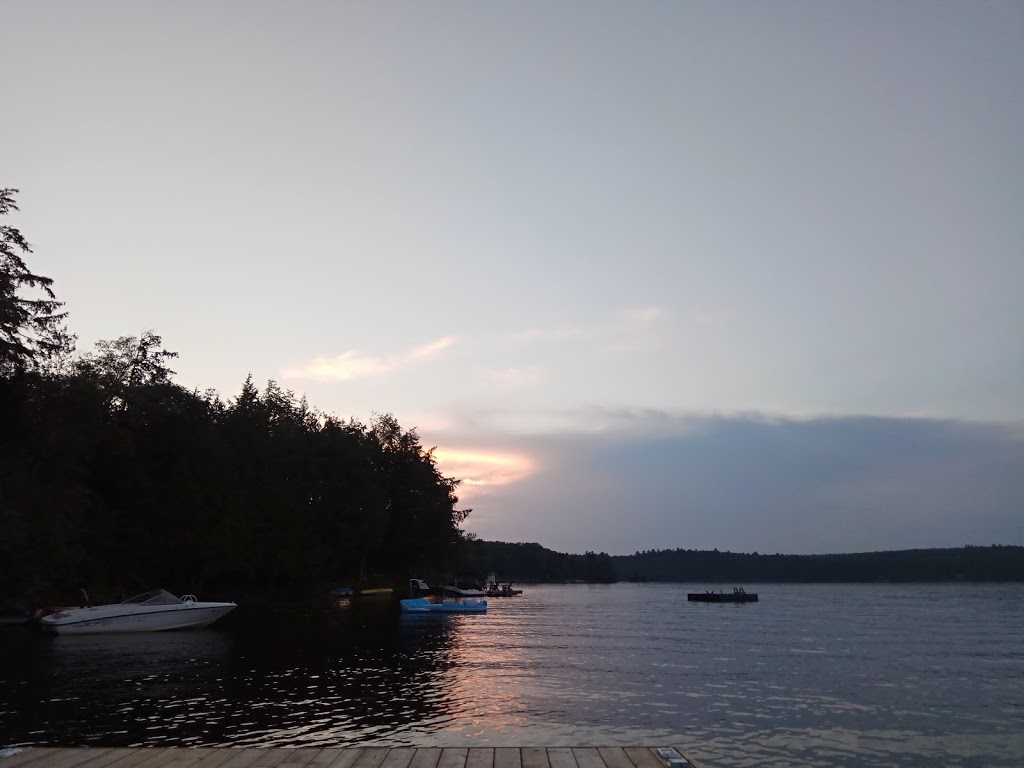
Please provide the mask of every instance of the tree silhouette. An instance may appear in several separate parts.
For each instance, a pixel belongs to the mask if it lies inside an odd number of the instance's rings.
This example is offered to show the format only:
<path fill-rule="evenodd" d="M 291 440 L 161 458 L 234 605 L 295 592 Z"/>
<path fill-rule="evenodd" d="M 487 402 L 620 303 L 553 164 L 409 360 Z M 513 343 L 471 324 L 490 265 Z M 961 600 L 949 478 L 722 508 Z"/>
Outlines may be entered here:
<path fill-rule="evenodd" d="M 73 346 L 73 339 L 62 326 L 67 314 L 59 311 L 63 304 L 57 300 L 52 287 L 53 279 L 32 273 L 23 258 L 33 251 L 18 228 L 8 225 L 0 225 L 0 375 L 10 375 L 41 364 L 51 357 L 67 351 Z M 15 202 L 16 189 L 3 187 L 0 191 L 0 215 L 7 215 L 19 209 Z"/>

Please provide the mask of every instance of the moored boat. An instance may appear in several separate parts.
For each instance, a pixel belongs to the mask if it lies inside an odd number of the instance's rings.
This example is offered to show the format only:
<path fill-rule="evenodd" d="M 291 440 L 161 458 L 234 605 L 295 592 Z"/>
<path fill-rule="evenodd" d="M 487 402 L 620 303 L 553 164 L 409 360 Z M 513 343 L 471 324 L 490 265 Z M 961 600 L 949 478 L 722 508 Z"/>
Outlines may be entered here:
<path fill-rule="evenodd" d="M 402 612 L 422 614 L 433 613 L 441 614 L 452 613 L 486 613 L 487 607 L 487 601 L 473 598 L 457 597 L 445 597 L 441 599 L 434 595 L 432 590 L 427 583 L 420 579 L 409 579 L 410 598 L 401 600 L 400 605 Z M 449 592 L 447 586 L 444 591 Z"/>
<path fill-rule="evenodd" d="M 456 585 L 443 586 L 443 590 L 444 594 L 456 597 L 466 598 L 467 597 L 485 597 L 487 592 L 477 587 L 469 587 L 471 588 L 459 587 L 456 582 Z"/>
<path fill-rule="evenodd" d="M 485 593 L 487 597 L 511 597 L 518 596 L 523 594 L 523 590 L 519 589 L 514 589 L 511 582 L 502 583 L 498 582 L 492 582 L 487 585 Z"/>
<path fill-rule="evenodd" d="M 465 599 L 459 599 L 445 598 L 439 602 L 433 602 L 425 598 L 412 598 L 401 600 L 401 610 L 408 613 L 467 614 L 487 613 L 487 600 Z"/>
<path fill-rule="evenodd" d="M 46 631 L 62 634 L 87 634 L 159 631 L 202 628 L 211 624 L 238 606 L 233 602 L 201 602 L 192 594 L 179 598 L 164 590 L 159 589 L 133 597 L 121 603 L 78 608 L 63 609 L 42 617 L 39 621 L 39 626 Z"/>

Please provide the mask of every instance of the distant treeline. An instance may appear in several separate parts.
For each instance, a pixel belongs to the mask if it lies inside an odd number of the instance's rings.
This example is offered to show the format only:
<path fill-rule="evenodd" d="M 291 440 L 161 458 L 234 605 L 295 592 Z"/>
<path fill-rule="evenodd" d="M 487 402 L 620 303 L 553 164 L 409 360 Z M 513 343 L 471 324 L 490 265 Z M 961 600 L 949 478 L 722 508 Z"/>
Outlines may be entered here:
<path fill-rule="evenodd" d="M 823 555 L 769 555 L 675 549 L 671 550 L 652 550 L 611 558 L 619 580 L 704 583 L 811 582 L 931 582 L 954 581 L 1024 581 L 1024 547 L 1011 546 L 967 547 L 962 548 L 930 549 Z"/>
<path fill-rule="evenodd" d="M 470 539 L 464 543 L 464 566 L 473 574 L 496 573 L 500 579 L 522 582 L 599 582 L 632 581 L 745 584 L 763 582 L 934 582 L 957 581 L 1024 581 L 1024 547 L 1004 546 L 927 549 L 847 554 L 813 555 L 769 555 L 676 549 L 645 551 L 626 556 L 610 556 L 605 553 L 567 554 L 549 550 L 536 543 L 510 543 Z"/>
<path fill-rule="evenodd" d="M 464 553 L 462 567 L 463 571 L 479 579 L 493 573 L 500 579 L 507 581 L 526 582 L 567 582 L 580 581 L 602 583 L 614 582 L 618 580 L 611 558 L 607 553 L 587 552 L 581 555 L 560 553 L 543 547 L 537 543 L 512 543 L 479 540 L 470 536 L 463 544 Z"/>

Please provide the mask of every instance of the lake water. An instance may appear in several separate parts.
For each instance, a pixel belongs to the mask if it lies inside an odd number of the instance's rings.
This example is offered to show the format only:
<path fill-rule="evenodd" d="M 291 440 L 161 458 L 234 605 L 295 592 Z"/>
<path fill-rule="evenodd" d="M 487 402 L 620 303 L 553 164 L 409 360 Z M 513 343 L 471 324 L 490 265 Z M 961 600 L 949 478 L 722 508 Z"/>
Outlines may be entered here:
<path fill-rule="evenodd" d="M 1024 585 L 758 585 L 758 604 L 718 605 L 687 603 L 686 591 L 703 591 L 707 585 L 620 584 L 607 586 L 527 586 L 523 597 L 491 600 L 487 616 L 402 617 L 388 604 L 315 614 L 296 612 L 248 616 L 242 607 L 214 630 L 137 636 L 47 637 L 19 628 L 0 628 L 0 745 L 462 745 L 681 745 L 712 766 L 1024 766 Z"/>

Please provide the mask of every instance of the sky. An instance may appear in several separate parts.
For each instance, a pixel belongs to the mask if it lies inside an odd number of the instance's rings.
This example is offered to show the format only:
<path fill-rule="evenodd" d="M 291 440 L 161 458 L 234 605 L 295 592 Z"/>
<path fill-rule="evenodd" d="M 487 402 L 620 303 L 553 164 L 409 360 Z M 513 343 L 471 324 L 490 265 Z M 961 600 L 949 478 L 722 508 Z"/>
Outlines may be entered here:
<path fill-rule="evenodd" d="M 155 330 L 175 352 L 179 384 L 235 395 L 247 375 L 292 389 L 326 411 L 364 420 L 388 411 L 418 432 L 446 474 L 460 478 L 468 529 L 483 537 L 618 554 L 668 547 L 799 553 L 1024 542 L 1024 6 L 1018 0 L 863 2 L 369 2 L 93 2 L 1 0 L 0 186 L 18 188 L 21 212 L 10 218 L 34 246 L 30 267 L 54 279 L 83 352 L 98 340 Z"/>

